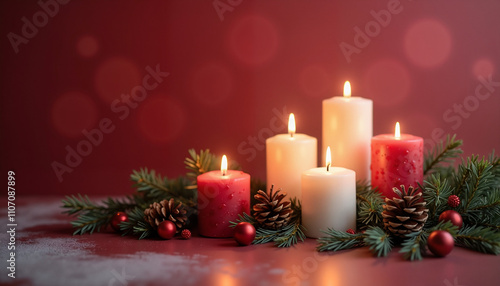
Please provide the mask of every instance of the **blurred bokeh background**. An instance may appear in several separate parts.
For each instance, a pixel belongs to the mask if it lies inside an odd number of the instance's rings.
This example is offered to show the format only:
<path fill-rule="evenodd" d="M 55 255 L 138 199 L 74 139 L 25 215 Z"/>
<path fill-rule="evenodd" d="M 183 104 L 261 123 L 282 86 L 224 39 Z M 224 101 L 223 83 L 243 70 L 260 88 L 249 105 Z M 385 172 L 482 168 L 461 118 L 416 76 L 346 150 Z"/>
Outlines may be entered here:
<path fill-rule="evenodd" d="M 321 103 L 323 99 L 341 95 L 344 81 L 350 80 L 354 95 L 374 100 L 374 135 L 393 132 L 395 122 L 400 120 L 403 132 L 424 137 L 428 149 L 450 132 L 463 139 L 465 155 L 475 154 L 486 155 L 495 148 L 500 152 L 500 0 L 443 0 L 437 1 L 414 0 L 302 1 L 189 0 L 155 1 L 70 1 L 64 0 L 18 1 L 0 1 L 1 66 L 0 93 L 1 170 L 5 175 L 9 169 L 16 172 L 17 194 L 85 194 L 119 195 L 131 193 L 129 175 L 133 169 L 148 167 L 172 178 L 185 173 L 183 162 L 189 148 L 210 149 L 217 154 L 226 154 L 254 177 L 265 179 L 265 138 L 287 131 L 283 122 L 291 111 L 295 113 L 298 133 L 306 133 L 321 140 Z"/>

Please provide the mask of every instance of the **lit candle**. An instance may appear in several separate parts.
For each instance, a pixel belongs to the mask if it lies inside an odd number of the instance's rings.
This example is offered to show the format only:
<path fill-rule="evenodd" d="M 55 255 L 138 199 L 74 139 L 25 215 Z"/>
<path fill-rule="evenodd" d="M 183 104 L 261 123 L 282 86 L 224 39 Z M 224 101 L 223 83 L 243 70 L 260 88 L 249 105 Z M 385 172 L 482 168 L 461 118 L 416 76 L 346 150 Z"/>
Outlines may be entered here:
<path fill-rule="evenodd" d="M 417 183 L 422 183 L 423 179 L 423 138 L 407 134 L 401 134 L 399 122 L 396 122 L 395 134 L 384 134 L 373 137 L 371 141 L 371 182 L 373 187 L 378 187 L 379 192 L 385 196 L 391 198 L 394 196 L 393 187 L 400 187 L 400 185 L 418 187 Z"/>
<path fill-rule="evenodd" d="M 340 167 L 331 167 L 330 147 L 328 146 L 325 157 L 326 167 L 311 169 L 302 173 L 302 221 L 308 237 L 317 238 L 326 235 L 320 231 L 332 228 L 341 231 L 345 231 L 351 229 L 356 230 L 356 173 L 352 170 Z"/>
<path fill-rule="evenodd" d="M 280 134 L 267 139 L 266 144 L 267 183 L 269 189 L 273 184 L 275 189 L 281 188 L 290 198 L 296 197 L 300 199 L 301 195 L 301 175 L 303 171 L 313 168 L 317 166 L 317 139 L 313 137 L 303 134 L 296 134 L 295 118 L 293 112 L 289 118 L 289 134 Z"/>
<path fill-rule="evenodd" d="M 233 237 L 233 230 L 228 222 L 237 220 L 239 214 L 245 213 L 250 214 L 250 175 L 241 171 L 231 170 L 227 170 L 227 159 L 225 154 L 222 159 L 220 171 L 211 171 L 203 174 L 197 177 L 198 195 L 198 227 L 200 235 L 211 237 Z"/>
<path fill-rule="evenodd" d="M 370 178 L 370 140 L 373 135 L 373 104 L 372 100 L 359 97 L 351 97 L 351 84 L 346 80 L 344 87 L 344 97 L 338 96 L 323 100 L 322 138 L 322 147 L 324 151 L 326 146 L 332 146 L 332 155 L 335 160 L 335 165 L 351 169 L 355 171 L 358 180 L 364 180 L 368 181 Z M 324 152 L 322 158 L 326 158 Z"/>

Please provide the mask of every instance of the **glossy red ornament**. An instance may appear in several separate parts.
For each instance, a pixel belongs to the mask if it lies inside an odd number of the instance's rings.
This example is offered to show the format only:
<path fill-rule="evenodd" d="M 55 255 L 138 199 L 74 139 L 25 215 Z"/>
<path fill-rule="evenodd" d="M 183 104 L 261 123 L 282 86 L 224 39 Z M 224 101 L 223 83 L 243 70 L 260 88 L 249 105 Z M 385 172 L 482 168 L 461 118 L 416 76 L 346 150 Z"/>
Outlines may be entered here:
<path fill-rule="evenodd" d="M 441 230 L 437 230 L 432 232 L 429 236 L 427 241 L 427 245 L 430 251 L 435 255 L 441 257 L 445 256 L 451 252 L 454 246 L 454 240 L 452 236 L 449 232 Z"/>
<path fill-rule="evenodd" d="M 356 232 L 352 229 L 348 229 L 346 232 L 350 234 L 356 234 Z"/>
<path fill-rule="evenodd" d="M 120 231 L 120 227 L 119 225 L 121 222 L 128 221 L 128 217 L 126 213 L 122 212 L 118 212 L 112 217 L 111 221 L 111 225 L 114 230 L 118 232 Z"/>
<path fill-rule="evenodd" d="M 174 237 L 176 233 L 177 230 L 175 224 L 172 222 L 168 220 L 164 220 L 166 221 L 161 222 L 158 227 L 157 232 L 160 237 L 164 239 L 170 239 Z"/>
<path fill-rule="evenodd" d="M 247 222 L 239 222 L 235 228 L 234 235 L 234 239 L 241 245 L 246 246 L 251 244 L 255 238 L 256 234 L 256 232 L 255 227 L 251 224 Z"/>
<path fill-rule="evenodd" d="M 461 215 L 457 212 L 453 210 L 448 210 L 441 213 L 441 215 L 439 217 L 439 221 L 451 221 L 452 224 L 456 226 L 460 229 L 462 227 L 463 223 L 463 221 Z"/>

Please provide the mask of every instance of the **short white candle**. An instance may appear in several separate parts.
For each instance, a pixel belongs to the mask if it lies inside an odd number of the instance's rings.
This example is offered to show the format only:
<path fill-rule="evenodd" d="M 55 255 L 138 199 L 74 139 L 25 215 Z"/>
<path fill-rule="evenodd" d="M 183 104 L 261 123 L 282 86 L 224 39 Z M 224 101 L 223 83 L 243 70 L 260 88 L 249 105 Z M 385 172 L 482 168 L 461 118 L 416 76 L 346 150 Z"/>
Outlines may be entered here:
<path fill-rule="evenodd" d="M 331 162 L 330 149 L 328 146 L 326 154 L 327 167 L 314 168 L 302 173 L 302 221 L 308 237 L 315 238 L 326 236 L 323 232 L 330 228 L 340 231 L 345 231 L 351 229 L 356 230 L 356 175 L 354 171 L 349 169 L 338 167 L 331 167 Z"/>
<path fill-rule="evenodd" d="M 351 97 L 351 87 L 348 81 L 344 84 L 344 97 L 338 96 L 323 100 L 322 139 L 322 147 L 324 151 L 328 145 L 332 147 L 332 154 L 335 161 L 335 165 L 351 169 L 355 171 L 358 180 L 370 181 L 370 160 L 371 156 L 370 149 L 370 144 L 373 133 L 373 104 L 372 100 L 359 97 Z M 324 152 L 321 158 L 325 158 Z"/>
<path fill-rule="evenodd" d="M 301 197 L 301 175 L 303 171 L 313 168 L 317 166 L 317 139 L 308 135 L 295 133 L 295 120 L 292 112 L 289 119 L 289 133 L 276 135 L 266 140 L 266 154 L 267 176 L 267 187 L 270 188 L 272 184 L 276 190 L 280 188 L 287 193 L 287 198 L 297 197 L 299 200 Z"/>

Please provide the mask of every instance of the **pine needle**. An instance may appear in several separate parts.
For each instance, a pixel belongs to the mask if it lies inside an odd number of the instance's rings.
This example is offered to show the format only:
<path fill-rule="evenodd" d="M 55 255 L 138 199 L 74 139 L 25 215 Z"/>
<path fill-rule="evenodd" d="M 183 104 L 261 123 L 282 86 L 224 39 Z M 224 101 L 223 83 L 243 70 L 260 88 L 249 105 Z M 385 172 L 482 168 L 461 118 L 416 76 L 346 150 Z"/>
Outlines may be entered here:
<path fill-rule="evenodd" d="M 448 164 L 453 162 L 453 159 L 458 158 L 463 151 L 459 148 L 463 144 L 463 140 L 456 140 L 456 134 L 452 136 L 448 135 L 445 143 L 442 141 L 436 144 L 432 150 L 427 152 L 424 161 L 424 175 L 431 174 L 435 172 L 440 172 L 444 165 Z"/>

